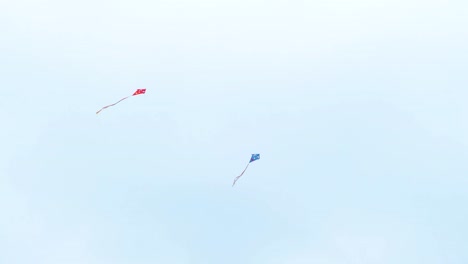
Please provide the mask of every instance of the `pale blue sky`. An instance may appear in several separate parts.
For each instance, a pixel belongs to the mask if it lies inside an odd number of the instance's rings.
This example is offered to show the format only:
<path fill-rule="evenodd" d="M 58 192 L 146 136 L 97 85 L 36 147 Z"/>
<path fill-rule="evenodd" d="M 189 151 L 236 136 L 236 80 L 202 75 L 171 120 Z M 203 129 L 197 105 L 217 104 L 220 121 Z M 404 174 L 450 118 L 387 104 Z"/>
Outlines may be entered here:
<path fill-rule="evenodd" d="M 2 93 L 0 143 L 0 263 L 17 264 L 154 264 L 260 264 L 354 264 L 369 263 L 394 264 L 468 264 L 468 179 L 467 66 L 468 58 L 468 5 L 467 1 L 376 0 L 263 1 L 257 0 L 199 1 L 177 0 L 155 1 L 99 1 L 17 0 L 0 2 L 0 88 Z M 96 110 L 145 86 L 147 94 L 131 98 L 97 116 Z M 252 164 L 233 189 L 232 181 L 243 169 L 252 153 L 261 153 L 261 159 Z"/>

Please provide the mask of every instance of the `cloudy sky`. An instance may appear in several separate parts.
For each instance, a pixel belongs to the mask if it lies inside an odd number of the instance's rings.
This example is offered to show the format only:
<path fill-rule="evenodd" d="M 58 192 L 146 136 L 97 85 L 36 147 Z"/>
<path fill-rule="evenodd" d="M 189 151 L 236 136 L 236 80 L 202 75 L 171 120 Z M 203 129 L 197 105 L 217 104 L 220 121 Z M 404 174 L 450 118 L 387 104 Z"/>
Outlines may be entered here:
<path fill-rule="evenodd" d="M 468 191 L 468 103 L 468 75 L 465 67 L 468 61 L 468 2 L 459 0 L 326 0 L 199 0 L 66 1 L 52 0 L 4 0 L 0 2 L 0 87 L 1 91 L 0 116 L 0 263 L 17 264 L 154 264 L 241 264 L 332 264 L 391 263 L 460 264 L 468 262 Z M 145 86 L 147 94 L 131 98 L 97 116 L 95 111 Z M 252 153 L 262 154 L 232 189 L 232 181 L 244 168 Z"/>

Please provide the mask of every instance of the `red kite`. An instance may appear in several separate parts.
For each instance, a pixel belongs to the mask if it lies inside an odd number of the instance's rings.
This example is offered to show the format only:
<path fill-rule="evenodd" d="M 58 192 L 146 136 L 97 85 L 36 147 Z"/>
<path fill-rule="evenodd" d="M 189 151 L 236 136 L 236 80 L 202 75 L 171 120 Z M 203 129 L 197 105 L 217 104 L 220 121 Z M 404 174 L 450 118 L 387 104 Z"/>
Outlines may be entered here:
<path fill-rule="evenodd" d="M 112 104 L 105 106 L 95 113 L 98 114 L 103 110 L 109 107 L 113 106 L 130 97 L 131 96 L 126 96 L 128 97 L 125 97 L 113 104 Z M 141 89 L 138 89 L 134 92 L 132 96 L 140 95 L 141 94 L 145 94 L 146 90 L 145 88 Z"/>

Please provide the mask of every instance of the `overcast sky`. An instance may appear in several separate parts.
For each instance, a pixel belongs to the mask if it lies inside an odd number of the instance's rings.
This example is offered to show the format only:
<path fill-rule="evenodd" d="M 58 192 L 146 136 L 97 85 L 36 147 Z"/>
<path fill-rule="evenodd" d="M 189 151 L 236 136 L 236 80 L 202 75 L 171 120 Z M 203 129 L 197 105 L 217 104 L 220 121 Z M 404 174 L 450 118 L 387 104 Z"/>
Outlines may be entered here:
<path fill-rule="evenodd" d="M 0 264 L 157 264 L 310 264 L 415 264 L 468 264 L 468 173 L 468 71 L 468 5 L 467 1 L 403 0 L 225 0 L 155 0 L 110 1 L 0 0 L 0 123 Z M 133 97 L 96 115 L 98 109 L 133 93 L 138 88 L 147 88 L 147 94 Z M 260 153 L 262 158 L 252 164 L 233 189 L 232 181 L 244 168 L 253 153 Z"/>

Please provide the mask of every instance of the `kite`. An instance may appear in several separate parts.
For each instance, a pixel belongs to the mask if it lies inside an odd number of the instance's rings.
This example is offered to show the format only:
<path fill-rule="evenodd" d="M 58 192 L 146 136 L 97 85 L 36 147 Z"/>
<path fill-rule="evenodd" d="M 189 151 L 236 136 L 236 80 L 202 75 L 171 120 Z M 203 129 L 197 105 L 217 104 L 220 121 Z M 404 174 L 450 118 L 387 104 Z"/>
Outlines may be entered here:
<path fill-rule="evenodd" d="M 112 104 L 105 106 L 95 113 L 98 114 L 103 110 L 109 107 L 113 106 L 130 97 L 132 97 L 130 96 L 126 96 L 128 97 L 125 97 L 113 104 Z M 137 89 L 133 94 L 132 96 L 141 95 L 139 94 L 145 94 L 146 90 L 147 89 Z"/>
<path fill-rule="evenodd" d="M 244 173 L 247 169 L 250 164 L 251 163 L 255 161 L 260 159 L 260 154 L 252 154 L 252 156 L 249 162 L 244 170 L 240 175 L 235 178 L 232 186 L 234 186 L 236 182 Z"/>

